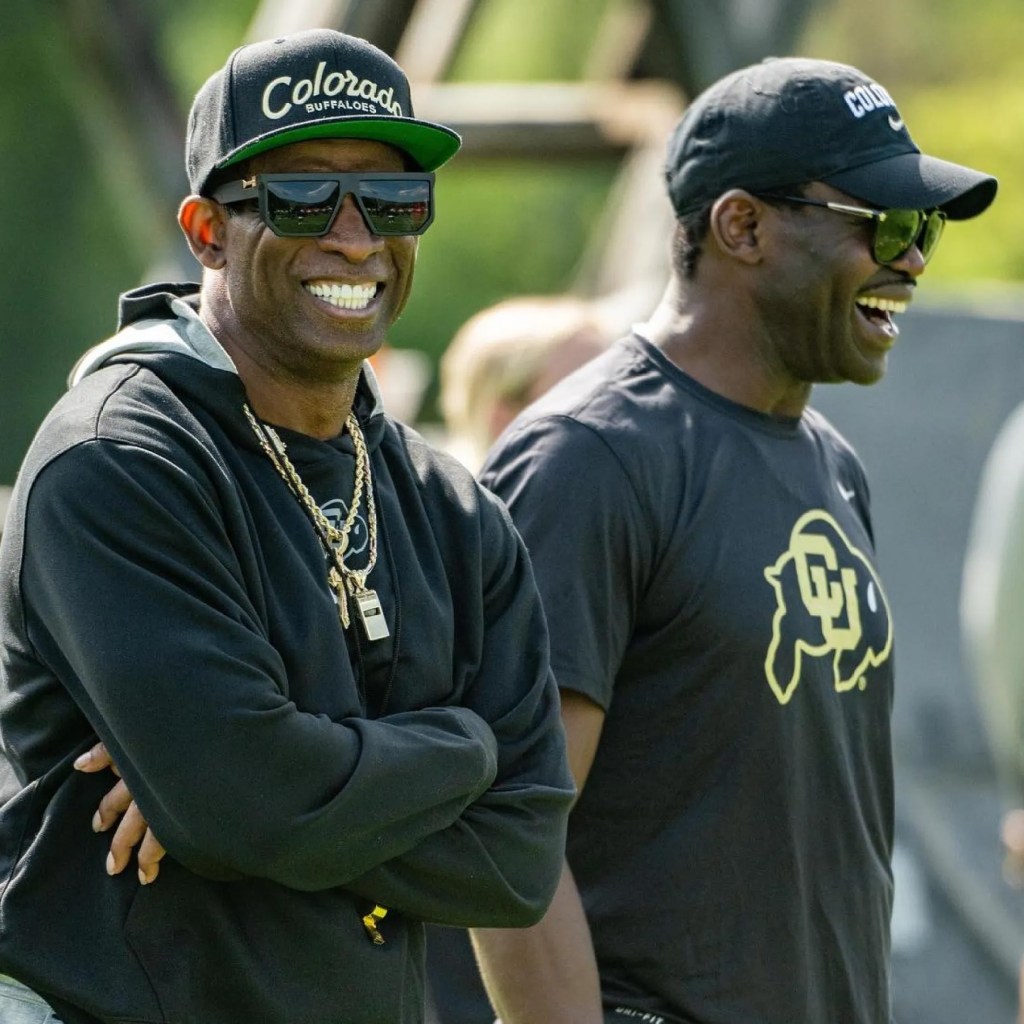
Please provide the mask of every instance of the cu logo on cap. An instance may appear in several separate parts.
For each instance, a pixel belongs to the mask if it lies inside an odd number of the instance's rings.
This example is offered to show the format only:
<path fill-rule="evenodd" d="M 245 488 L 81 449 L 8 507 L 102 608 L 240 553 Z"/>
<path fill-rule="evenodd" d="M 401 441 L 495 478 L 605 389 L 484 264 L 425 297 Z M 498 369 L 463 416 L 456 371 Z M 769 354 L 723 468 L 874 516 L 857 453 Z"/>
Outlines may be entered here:
<path fill-rule="evenodd" d="M 871 111 L 877 109 L 895 108 L 895 104 L 889 93 L 881 86 L 876 83 L 860 85 L 844 93 L 844 100 L 856 118 L 861 118 Z"/>

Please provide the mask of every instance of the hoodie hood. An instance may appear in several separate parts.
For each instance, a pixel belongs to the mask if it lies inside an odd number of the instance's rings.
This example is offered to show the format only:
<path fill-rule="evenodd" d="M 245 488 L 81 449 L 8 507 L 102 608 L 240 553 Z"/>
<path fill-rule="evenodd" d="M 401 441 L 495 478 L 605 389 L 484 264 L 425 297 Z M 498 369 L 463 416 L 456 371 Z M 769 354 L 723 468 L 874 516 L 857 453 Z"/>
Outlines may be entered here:
<path fill-rule="evenodd" d="M 201 319 L 198 312 L 199 285 L 192 283 L 162 283 L 147 285 L 122 294 L 119 301 L 118 330 L 114 336 L 86 351 L 75 364 L 68 377 L 68 387 L 72 388 L 89 375 L 109 364 L 130 362 L 151 366 L 157 374 L 164 356 L 186 357 L 214 370 L 239 375 L 230 356 Z M 355 411 L 365 431 L 370 426 L 366 441 L 377 440 L 383 425 L 383 403 L 376 376 L 370 364 L 364 361 L 356 396 Z"/>
<path fill-rule="evenodd" d="M 230 357 L 199 317 L 197 309 L 198 285 L 150 285 L 121 295 L 119 311 L 118 332 L 112 337 L 88 350 L 75 364 L 68 377 L 68 388 L 72 387 L 107 363 L 139 361 L 138 357 L 149 354 L 173 352 L 196 359 L 216 369 L 238 374 Z"/>

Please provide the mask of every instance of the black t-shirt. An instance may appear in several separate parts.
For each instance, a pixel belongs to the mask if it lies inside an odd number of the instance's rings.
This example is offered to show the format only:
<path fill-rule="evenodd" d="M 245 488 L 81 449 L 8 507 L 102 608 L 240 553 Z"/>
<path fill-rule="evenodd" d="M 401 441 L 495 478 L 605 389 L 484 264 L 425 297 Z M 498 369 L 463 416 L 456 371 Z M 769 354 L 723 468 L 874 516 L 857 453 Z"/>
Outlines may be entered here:
<path fill-rule="evenodd" d="M 820 1022 L 877 1024 L 891 1017 L 888 976 L 893 796 L 890 732 L 893 646 L 889 609 L 875 570 L 866 480 L 853 450 L 817 412 L 782 420 L 733 404 L 690 379 L 648 342 L 634 335 L 568 379 L 526 413 L 495 446 L 481 480 L 506 501 L 531 554 L 551 634 L 553 668 L 560 687 L 583 692 L 607 710 L 594 767 L 569 823 L 568 854 L 592 928 L 607 1008 L 652 1013 L 652 1018 L 725 1024 Z"/>

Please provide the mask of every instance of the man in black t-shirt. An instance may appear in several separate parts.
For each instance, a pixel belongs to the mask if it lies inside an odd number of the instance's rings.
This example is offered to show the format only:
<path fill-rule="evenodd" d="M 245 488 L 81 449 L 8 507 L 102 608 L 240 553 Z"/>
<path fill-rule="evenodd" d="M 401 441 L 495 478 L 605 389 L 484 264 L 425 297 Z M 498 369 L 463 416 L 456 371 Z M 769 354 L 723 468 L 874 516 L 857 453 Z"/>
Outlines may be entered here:
<path fill-rule="evenodd" d="M 666 176 L 677 222 L 668 291 L 649 321 L 532 406 L 499 440 L 482 471 L 482 481 L 506 501 L 531 554 L 545 606 L 572 767 L 581 793 L 570 820 L 566 869 L 550 912 L 532 929 L 473 933 L 484 978 L 504 1024 L 643 1020 L 663 1024 L 879 1024 L 890 1020 L 889 955 L 893 789 L 891 746 L 893 627 L 875 563 L 867 481 L 854 451 L 808 403 L 815 382 L 876 383 L 899 333 L 892 315 L 904 312 L 947 219 L 973 218 L 992 203 L 997 183 L 987 175 L 920 154 L 887 90 L 853 68 L 820 60 L 769 60 L 724 78 L 693 102 L 671 137 Z"/>

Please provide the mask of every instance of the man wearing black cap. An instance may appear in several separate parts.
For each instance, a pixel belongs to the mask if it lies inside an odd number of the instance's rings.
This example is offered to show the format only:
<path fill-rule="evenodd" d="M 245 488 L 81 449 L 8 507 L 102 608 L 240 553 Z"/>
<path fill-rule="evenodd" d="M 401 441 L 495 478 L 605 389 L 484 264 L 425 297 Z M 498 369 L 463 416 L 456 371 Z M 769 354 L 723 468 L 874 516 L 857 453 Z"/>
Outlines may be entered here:
<path fill-rule="evenodd" d="M 882 376 L 899 331 L 893 317 L 905 310 L 947 219 L 975 217 L 993 201 L 997 183 L 987 175 L 920 154 L 885 88 L 852 67 L 816 60 L 779 59 L 742 69 L 696 98 L 670 139 L 666 180 L 677 217 L 670 286 L 648 322 L 557 387 L 520 417 L 493 449 L 480 478 L 506 501 L 531 554 L 544 603 L 579 799 L 570 818 L 565 874 L 548 915 L 533 929 L 474 933 L 483 973 L 503 1023 L 647 1021 L 656 1024 L 877 1024 L 890 1021 L 889 928 L 892 899 L 893 777 L 890 744 L 894 632 L 875 564 L 867 482 L 855 452 L 808 403 L 815 382 L 873 383 Z"/>
<path fill-rule="evenodd" d="M 368 364 L 409 295 L 418 238 L 433 219 L 433 171 L 459 149 L 453 131 L 414 118 L 405 74 L 385 54 L 357 38 L 319 30 L 240 48 L 197 94 L 189 122 L 187 164 L 191 189 L 178 218 L 203 272 L 201 285 L 152 285 L 122 297 L 119 332 L 80 360 L 69 391 L 40 428 L 17 482 L 0 551 L 0 782 L 0 1020 L 54 1020 L 45 1000 L 66 1024 L 107 1021 L 189 1024 L 419 1024 L 423 1016 L 423 924 L 521 926 L 539 920 L 557 883 L 572 792 L 539 599 L 525 552 L 502 507 L 455 464 L 385 414 Z M 107 840 L 86 827 L 109 783 L 108 773 L 81 772 L 102 740 L 167 856 L 155 885 L 150 870 L 123 872 L 124 858 Z"/>

